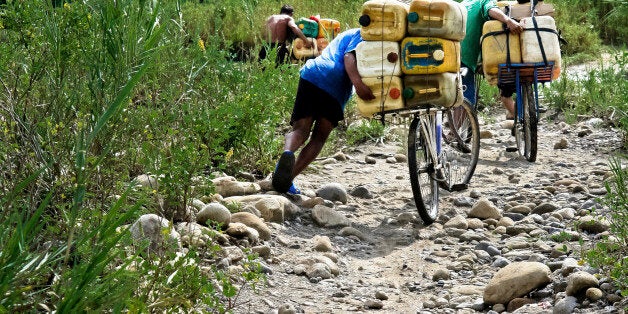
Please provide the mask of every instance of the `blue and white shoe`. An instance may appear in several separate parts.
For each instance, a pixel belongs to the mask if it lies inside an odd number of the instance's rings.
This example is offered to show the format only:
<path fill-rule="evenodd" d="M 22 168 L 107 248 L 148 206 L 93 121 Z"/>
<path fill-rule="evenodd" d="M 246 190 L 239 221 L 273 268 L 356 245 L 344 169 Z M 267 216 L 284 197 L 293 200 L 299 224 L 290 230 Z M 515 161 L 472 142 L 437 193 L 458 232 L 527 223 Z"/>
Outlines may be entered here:
<path fill-rule="evenodd" d="M 301 191 L 293 182 L 290 187 L 286 193 L 296 195 L 300 195 L 301 193 Z"/>

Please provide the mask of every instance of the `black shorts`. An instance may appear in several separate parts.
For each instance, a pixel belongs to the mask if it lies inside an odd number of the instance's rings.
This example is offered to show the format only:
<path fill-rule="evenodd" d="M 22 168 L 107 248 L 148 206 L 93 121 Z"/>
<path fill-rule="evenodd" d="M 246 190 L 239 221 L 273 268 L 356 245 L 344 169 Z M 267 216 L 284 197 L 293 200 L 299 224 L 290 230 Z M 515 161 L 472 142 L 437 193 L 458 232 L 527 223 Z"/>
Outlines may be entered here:
<path fill-rule="evenodd" d="M 500 95 L 504 97 L 511 97 L 515 92 L 515 85 L 513 84 L 498 84 L 498 87 L 500 91 Z"/>
<path fill-rule="evenodd" d="M 320 118 L 324 118 L 330 121 L 335 128 L 338 124 L 338 122 L 344 119 L 344 114 L 342 107 L 338 101 L 326 92 L 307 80 L 300 78 L 293 110 L 290 123 L 292 124 L 296 121 L 303 118 L 311 117 L 315 120 L 319 120 Z"/>

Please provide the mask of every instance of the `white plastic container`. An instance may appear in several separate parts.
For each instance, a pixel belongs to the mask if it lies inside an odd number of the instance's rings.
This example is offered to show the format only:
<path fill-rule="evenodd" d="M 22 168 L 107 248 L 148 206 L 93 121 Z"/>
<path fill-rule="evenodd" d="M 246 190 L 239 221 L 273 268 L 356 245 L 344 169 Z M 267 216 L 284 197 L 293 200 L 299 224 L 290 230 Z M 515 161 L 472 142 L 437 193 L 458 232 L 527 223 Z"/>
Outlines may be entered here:
<path fill-rule="evenodd" d="M 413 0 L 410 4 L 408 16 L 408 32 L 410 36 L 425 37 L 437 37 L 452 40 L 461 41 L 465 36 L 466 32 L 467 10 L 462 4 L 452 0 Z"/>
<path fill-rule="evenodd" d="M 462 81 L 458 73 L 445 73 L 424 75 L 406 75 L 403 80 L 404 87 L 403 96 L 407 108 L 413 108 L 419 106 L 424 106 L 429 105 L 441 107 L 449 107 L 458 105 L 462 103 L 463 99 Z"/>
<path fill-rule="evenodd" d="M 539 16 L 533 18 L 536 19 L 538 32 L 542 41 L 539 42 L 532 18 L 523 18 L 521 21 L 525 29 L 521 36 L 521 45 L 522 61 L 525 63 L 532 63 L 545 62 L 541 50 L 541 44 L 547 61 L 553 61 L 554 65 L 552 73 L 552 79 L 558 79 L 561 69 L 561 53 L 559 40 L 554 19 L 549 16 Z"/>
<path fill-rule="evenodd" d="M 399 42 L 383 41 L 362 41 L 356 48 L 357 69 L 361 77 L 396 76 L 401 75 L 401 68 L 399 54 Z"/>
<path fill-rule="evenodd" d="M 372 118 L 377 112 L 395 110 L 404 108 L 404 102 L 401 95 L 403 86 L 401 78 L 396 76 L 385 76 L 381 77 L 374 77 L 362 78 L 362 81 L 370 88 L 376 98 L 369 101 L 356 97 L 356 101 L 358 110 L 363 117 Z"/>

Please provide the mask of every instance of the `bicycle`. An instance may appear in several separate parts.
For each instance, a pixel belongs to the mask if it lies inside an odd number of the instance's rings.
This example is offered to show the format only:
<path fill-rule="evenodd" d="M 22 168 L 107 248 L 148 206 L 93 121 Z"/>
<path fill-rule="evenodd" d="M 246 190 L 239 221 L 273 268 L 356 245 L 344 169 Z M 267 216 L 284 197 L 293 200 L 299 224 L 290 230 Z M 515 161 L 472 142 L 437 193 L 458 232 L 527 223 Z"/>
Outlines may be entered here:
<path fill-rule="evenodd" d="M 415 108 L 409 108 L 379 113 L 381 120 L 385 114 L 395 114 L 412 118 L 409 128 L 408 141 L 408 161 L 410 181 L 416 206 L 419 214 L 425 224 L 431 224 L 437 219 L 439 207 L 439 189 L 450 191 L 460 191 L 468 188 L 469 183 L 477 165 L 480 145 L 479 125 L 475 110 L 471 104 L 465 99 L 459 105 L 447 108 L 430 105 L 426 105 Z"/>
<path fill-rule="evenodd" d="M 515 107 L 515 116 L 513 128 L 513 134 L 516 140 L 517 150 L 522 157 L 531 162 L 535 162 L 537 155 L 537 134 L 539 110 L 538 99 L 538 84 L 552 81 L 552 73 L 554 62 L 549 61 L 547 64 L 543 62 L 537 63 L 514 63 L 508 64 L 504 63 L 499 65 L 498 80 L 499 84 L 514 84 L 516 96 Z"/>

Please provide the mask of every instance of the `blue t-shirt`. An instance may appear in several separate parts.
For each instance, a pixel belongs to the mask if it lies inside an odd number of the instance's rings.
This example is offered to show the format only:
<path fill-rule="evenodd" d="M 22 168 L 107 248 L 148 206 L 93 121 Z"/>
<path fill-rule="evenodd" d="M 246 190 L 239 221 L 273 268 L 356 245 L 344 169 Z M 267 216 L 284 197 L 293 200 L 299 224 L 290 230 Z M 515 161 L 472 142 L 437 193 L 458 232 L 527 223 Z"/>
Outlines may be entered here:
<path fill-rule="evenodd" d="M 329 44 L 323 51 L 321 55 L 313 59 L 308 60 L 301 70 L 300 74 L 301 78 L 307 80 L 328 93 L 341 104 L 343 110 L 352 93 L 352 84 L 345 70 L 344 59 L 345 54 L 354 50 L 359 43 L 363 41 L 359 28 L 354 28 L 341 33 L 333 40 Z"/>

